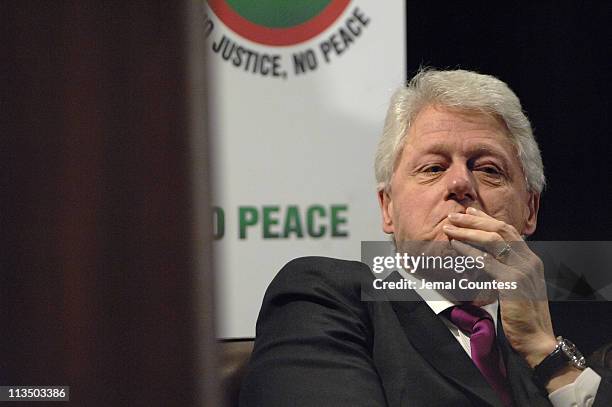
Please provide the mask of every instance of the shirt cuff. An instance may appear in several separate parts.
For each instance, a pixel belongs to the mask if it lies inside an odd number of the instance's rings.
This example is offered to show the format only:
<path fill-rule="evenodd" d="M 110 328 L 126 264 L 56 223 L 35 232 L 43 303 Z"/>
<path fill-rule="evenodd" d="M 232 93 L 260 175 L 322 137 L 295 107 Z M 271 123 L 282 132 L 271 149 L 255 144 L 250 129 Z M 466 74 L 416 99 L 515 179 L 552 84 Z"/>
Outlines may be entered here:
<path fill-rule="evenodd" d="M 594 402 L 601 378 L 596 372 L 589 368 L 587 368 L 577 377 L 575 381 L 560 388 L 549 394 L 549 399 L 554 407 L 591 407 Z"/>

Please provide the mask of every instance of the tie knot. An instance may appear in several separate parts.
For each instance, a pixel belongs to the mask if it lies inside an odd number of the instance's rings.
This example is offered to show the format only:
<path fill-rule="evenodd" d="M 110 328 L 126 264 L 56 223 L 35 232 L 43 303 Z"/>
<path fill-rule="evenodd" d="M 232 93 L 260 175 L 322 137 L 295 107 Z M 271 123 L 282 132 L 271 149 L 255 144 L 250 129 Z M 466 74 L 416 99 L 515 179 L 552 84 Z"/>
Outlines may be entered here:
<path fill-rule="evenodd" d="M 491 316 L 483 309 L 470 304 L 463 304 L 465 305 L 456 306 L 449 309 L 448 317 L 458 328 L 471 334 L 483 328 L 493 331 L 493 322 Z"/>

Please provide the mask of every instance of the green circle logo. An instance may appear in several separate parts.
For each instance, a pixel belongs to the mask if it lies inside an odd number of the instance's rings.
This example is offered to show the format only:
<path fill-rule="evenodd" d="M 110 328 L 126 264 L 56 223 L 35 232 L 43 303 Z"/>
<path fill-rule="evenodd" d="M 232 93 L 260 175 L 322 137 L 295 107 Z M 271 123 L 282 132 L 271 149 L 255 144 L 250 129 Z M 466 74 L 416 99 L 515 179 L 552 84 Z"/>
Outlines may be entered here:
<path fill-rule="evenodd" d="M 309 40 L 329 27 L 348 6 L 351 0 L 208 0 L 208 4 L 221 21 L 233 31 L 247 39 L 264 45 L 277 46 L 291 46 Z"/>

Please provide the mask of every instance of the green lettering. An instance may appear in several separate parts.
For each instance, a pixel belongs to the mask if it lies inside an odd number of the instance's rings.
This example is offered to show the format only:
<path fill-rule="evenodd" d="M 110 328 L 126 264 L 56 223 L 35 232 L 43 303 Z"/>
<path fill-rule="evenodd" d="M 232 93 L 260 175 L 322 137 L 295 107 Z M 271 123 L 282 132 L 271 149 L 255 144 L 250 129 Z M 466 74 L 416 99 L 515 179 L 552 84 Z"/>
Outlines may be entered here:
<path fill-rule="evenodd" d="M 279 224 L 279 219 L 275 217 L 273 219 L 272 215 L 279 212 L 279 206 L 265 206 L 262 208 L 263 218 L 263 238 L 278 238 L 280 237 L 278 232 L 272 232 L 271 227 Z"/>
<path fill-rule="evenodd" d="M 315 213 L 318 213 L 320 217 L 326 217 L 326 212 L 324 207 L 319 205 L 314 205 L 309 207 L 307 211 L 307 228 L 309 236 L 315 238 L 319 238 L 325 235 L 326 229 L 325 225 L 321 225 L 315 230 Z"/>
<path fill-rule="evenodd" d="M 246 239 L 247 233 L 247 227 L 252 226 L 257 224 L 258 220 L 258 213 L 257 208 L 248 206 L 243 207 L 239 207 L 239 239 Z"/>
<path fill-rule="evenodd" d="M 344 230 L 339 230 L 340 226 L 347 223 L 348 221 L 347 217 L 342 217 L 340 213 L 348 210 L 348 205 L 331 205 L 331 233 L 332 237 L 348 237 L 348 232 Z"/>
<path fill-rule="evenodd" d="M 214 240 L 218 240 L 224 237 L 225 227 L 225 218 L 223 209 L 219 207 L 212 207 L 213 223 L 213 236 Z"/>
<path fill-rule="evenodd" d="M 289 237 L 291 233 L 295 234 L 297 238 L 303 238 L 303 233 L 299 211 L 297 206 L 288 206 L 285 218 L 283 236 L 285 238 Z"/>

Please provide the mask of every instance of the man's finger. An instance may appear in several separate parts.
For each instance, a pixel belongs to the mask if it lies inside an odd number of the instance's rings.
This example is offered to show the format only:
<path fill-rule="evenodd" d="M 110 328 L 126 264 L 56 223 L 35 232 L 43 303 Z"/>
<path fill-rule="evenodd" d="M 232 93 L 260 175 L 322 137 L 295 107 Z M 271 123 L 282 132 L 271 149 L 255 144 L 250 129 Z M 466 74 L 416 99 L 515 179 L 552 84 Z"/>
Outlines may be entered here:
<path fill-rule="evenodd" d="M 498 232 L 502 226 L 503 222 L 496 220 L 492 218 L 487 218 L 479 216 L 468 214 L 456 213 L 452 213 L 447 216 L 449 220 L 453 225 L 473 229 L 477 229 L 489 232 Z"/>
<path fill-rule="evenodd" d="M 482 211 L 475 208 L 469 207 L 463 216 L 449 215 L 449 220 L 453 225 L 484 230 L 497 233 L 502 237 L 504 241 L 511 245 L 517 253 L 528 257 L 531 252 L 520 233 L 512 226 L 505 223 L 494 218 Z"/>
<path fill-rule="evenodd" d="M 498 233 L 477 229 L 463 227 L 459 227 L 454 225 L 444 225 L 443 228 L 446 234 L 450 236 L 459 240 L 474 242 L 482 244 L 491 244 L 499 242 L 505 242 L 504 240 Z"/>
<path fill-rule="evenodd" d="M 474 258 L 482 256 L 484 260 L 485 267 L 484 268 L 485 272 L 493 278 L 501 281 L 504 274 L 504 271 L 499 267 L 499 263 L 488 253 L 480 250 L 467 243 L 453 239 L 450 242 L 452 247 L 460 254 L 464 256 L 468 256 Z M 494 263 L 498 263 L 497 265 Z"/>

